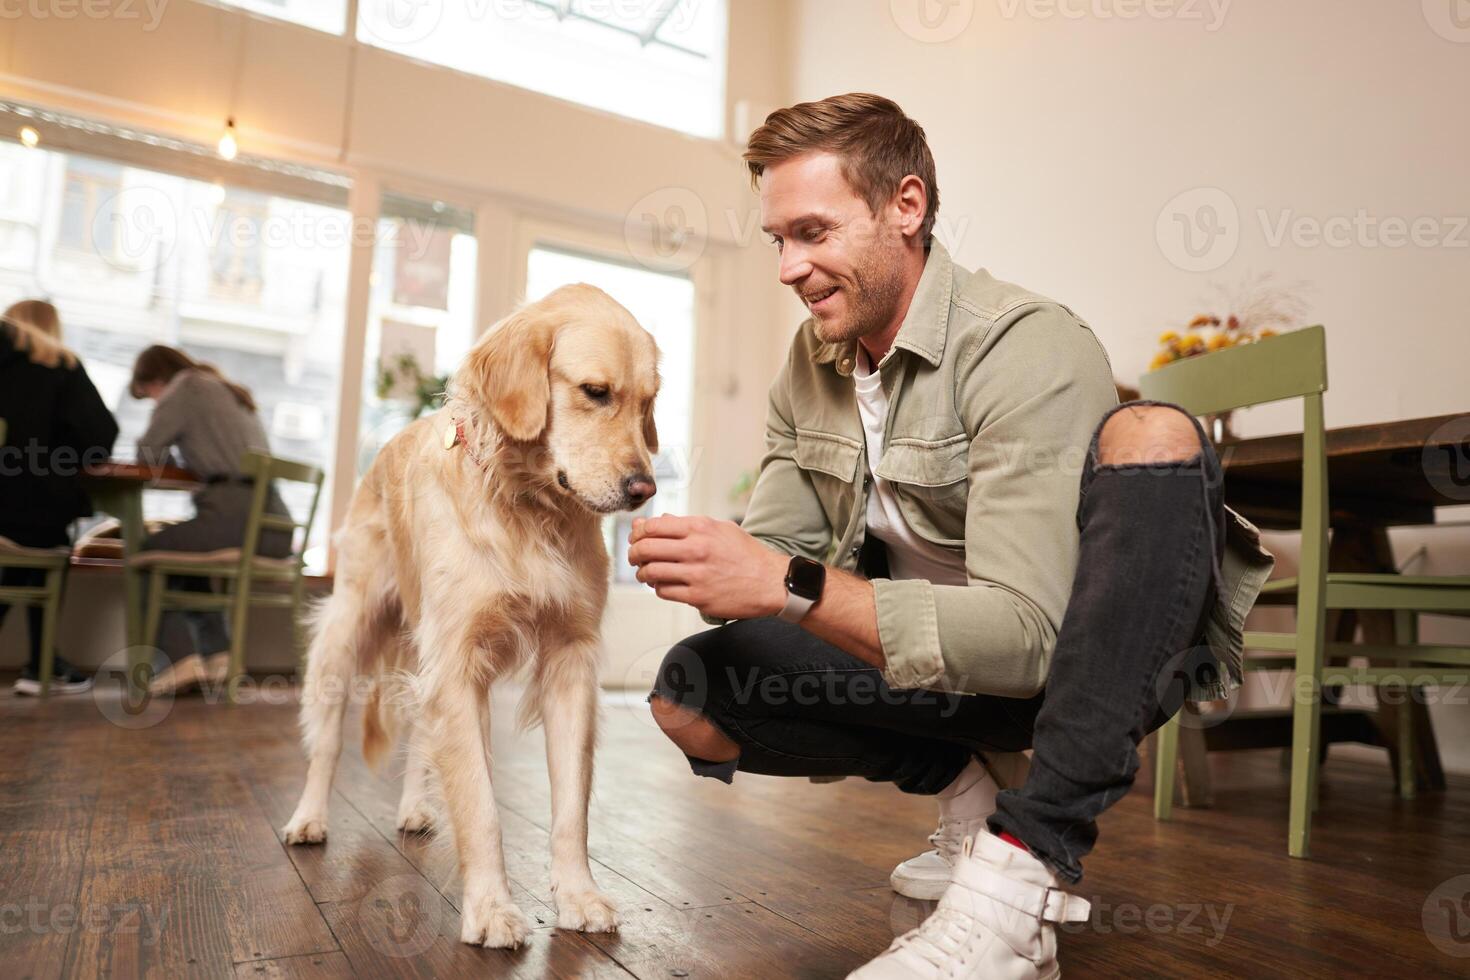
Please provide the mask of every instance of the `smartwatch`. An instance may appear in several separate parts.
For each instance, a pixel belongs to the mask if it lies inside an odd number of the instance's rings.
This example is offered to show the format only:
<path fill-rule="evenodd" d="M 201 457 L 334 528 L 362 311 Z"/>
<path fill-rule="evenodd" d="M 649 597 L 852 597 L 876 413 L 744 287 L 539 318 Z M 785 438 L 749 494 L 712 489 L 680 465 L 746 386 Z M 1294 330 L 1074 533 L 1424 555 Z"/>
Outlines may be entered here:
<path fill-rule="evenodd" d="M 825 582 L 826 568 L 823 564 L 801 556 L 793 556 L 790 561 L 785 578 L 787 597 L 785 605 L 778 615 L 781 620 L 794 624 L 799 622 L 816 602 L 820 600 Z"/>

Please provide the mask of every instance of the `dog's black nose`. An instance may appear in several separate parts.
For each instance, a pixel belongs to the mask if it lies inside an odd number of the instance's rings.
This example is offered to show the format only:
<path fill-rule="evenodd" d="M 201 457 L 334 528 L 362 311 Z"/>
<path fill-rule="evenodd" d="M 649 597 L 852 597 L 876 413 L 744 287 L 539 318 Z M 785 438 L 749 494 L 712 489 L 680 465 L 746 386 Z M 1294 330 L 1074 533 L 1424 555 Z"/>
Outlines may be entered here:
<path fill-rule="evenodd" d="M 656 494 L 656 485 L 652 476 L 645 473 L 636 473 L 624 479 L 623 490 L 632 507 L 639 506 Z"/>

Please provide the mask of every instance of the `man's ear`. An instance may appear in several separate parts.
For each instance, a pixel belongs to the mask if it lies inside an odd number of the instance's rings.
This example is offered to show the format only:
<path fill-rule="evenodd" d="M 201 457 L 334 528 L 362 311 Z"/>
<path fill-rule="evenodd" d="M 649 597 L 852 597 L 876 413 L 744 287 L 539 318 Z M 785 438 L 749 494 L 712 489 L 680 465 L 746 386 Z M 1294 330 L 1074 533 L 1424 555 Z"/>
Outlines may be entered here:
<path fill-rule="evenodd" d="M 555 329 L 540 304 L 533 304 L 518 311 L 490 328 L 469 354 L 456 379 L 458 384 L 510 439 L 523 442 L 536 440 L 545 429 L 550 405 L 549 364 Z"/>

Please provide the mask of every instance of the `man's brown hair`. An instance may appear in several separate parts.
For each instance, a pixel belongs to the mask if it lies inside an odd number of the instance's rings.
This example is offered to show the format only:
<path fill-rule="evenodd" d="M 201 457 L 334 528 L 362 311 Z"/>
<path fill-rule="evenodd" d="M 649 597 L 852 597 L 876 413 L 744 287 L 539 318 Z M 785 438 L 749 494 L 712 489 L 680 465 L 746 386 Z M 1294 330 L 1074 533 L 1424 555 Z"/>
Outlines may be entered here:
<path fill-rule="evenodd" d="M 894 101 L 868 93 L 849 93 L 775 110 L 750 136 L 744 156 L 755 187 L 766 167 L 811 151 L 829 151 L 841 157 L 844 177 L 875 215 L 897 190 L 903 178 L 911 174 L 923 180 L 927 193 L 927 207 L 919 238 L 927 246 L 940 202 L 934 163 L 922 126 L 906 115 Z"/>

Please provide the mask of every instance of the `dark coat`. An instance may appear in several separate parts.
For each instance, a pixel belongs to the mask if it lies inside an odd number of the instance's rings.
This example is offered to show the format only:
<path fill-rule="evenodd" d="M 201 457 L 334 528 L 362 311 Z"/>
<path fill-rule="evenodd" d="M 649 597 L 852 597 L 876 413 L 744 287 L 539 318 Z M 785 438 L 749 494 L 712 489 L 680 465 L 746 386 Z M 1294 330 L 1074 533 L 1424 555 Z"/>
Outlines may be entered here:
<path fill-rule="evenodd" d="M 0 534 L 22 544 L 46 545 L 58 543 L 57 536 L 72 519 L 92 513 L 92 505 L 78 476 L 82 464 L 108 459 L 119 429 L 82 366 L 50 368 L 33 362 L 27 352 L 17 350 L 8 333 L 0 329 L 0 416 L 6 431 L 0 453 Z"/>

